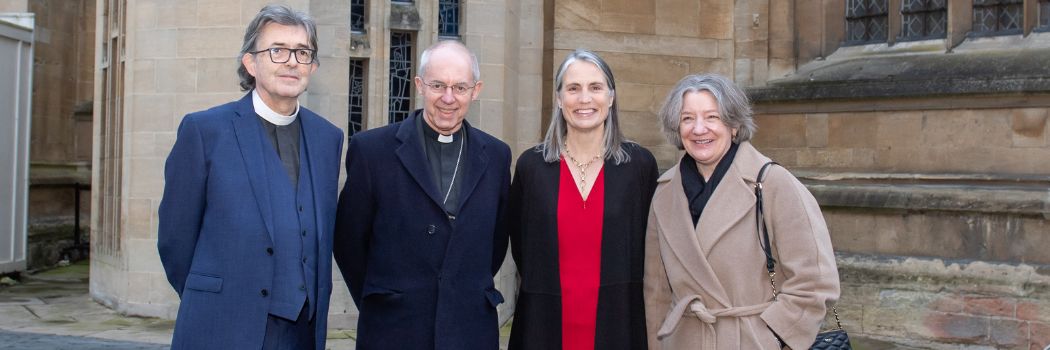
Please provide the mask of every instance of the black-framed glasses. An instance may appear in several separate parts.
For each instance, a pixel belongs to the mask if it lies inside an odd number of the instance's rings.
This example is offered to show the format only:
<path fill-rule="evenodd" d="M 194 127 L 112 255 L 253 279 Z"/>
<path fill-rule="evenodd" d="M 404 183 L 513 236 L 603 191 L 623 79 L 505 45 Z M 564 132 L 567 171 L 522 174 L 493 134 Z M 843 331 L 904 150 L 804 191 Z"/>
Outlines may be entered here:
<path fill-rule="evenodd" d="M 299 48 L 295 49 L 289 48 L 274 47 L 248 53 L 256 54 L 269 51 L 270 60 L 274 63 L 281 64 L 286 63 L 290 60 L 293 52 L 294 52 L 295 60 L 300 64 L 310 64 L 314 62 L 317 49 L 307 49 Z"/>
<path fill-rule="evenodd" d="M 449 85 L 442 82 L 435 82 L 423 82 L 423 85 L 427 86 L 431 92 L 441 94 L 445 93 L 446 89 L 451 88 L 453 92 L 458 95 L 464 95 L 477 86 L 477 84 L 471 85 L 464 83 L 457 84 L 453 85 Z"/>

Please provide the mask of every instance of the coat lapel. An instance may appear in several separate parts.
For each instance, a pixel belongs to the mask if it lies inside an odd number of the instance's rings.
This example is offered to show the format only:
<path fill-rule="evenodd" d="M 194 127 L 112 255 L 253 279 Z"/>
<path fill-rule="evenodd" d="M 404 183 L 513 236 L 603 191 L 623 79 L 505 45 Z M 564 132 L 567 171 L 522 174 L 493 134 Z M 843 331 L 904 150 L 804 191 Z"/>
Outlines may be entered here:
<path fill-rule="evenodd" d="M 236 110 L 237 116 L 233 121 L 234 128 L 252 190 L 257 204 L 271 240 L 273 240 L 273 222 L 268 180 L 265 174 L 266 165 L 263 158 L 263 153 L 260 126 L 252 104 L 251 92 L 238 102 Z"/>
<path fill-rule="evenodd" d="M 416 124 L 416 118 L 421 118 L 422 111 L 415 112 L 408 118 L 402 121 L 397 132 L 396 137 L 402 143 L 398 147 L 395 152 L 402 165 L 433 202 L 440 207 L 443 199 L 439 194 L 431 175 L 427 168 L 427 161 Z"/>
<path fill-rule="evenodd" d="M 708 205 L 702 213 L 695 231 L 705 254 L 712 251 L 713 247 L 745 217 L 751 218 L 750 214 L 755 205 L 755 198 L 751 186 L 743 179 L 741 169 L 737 166 L 738 162 L 735 163 L 729 168 L 723 181 L 716 187 Z"/>
<path fill-rule="evenodd" d="M 681 180 L 679 164 L 671 168 L 660 177 L 656 197 L 663 200 L 653 200 L 653 209 L 657 217 L 661 232 L 670 249 L 682 263 L 693 280 L 689 285 L 694 290 L 704 290 L 722 305 L 731 305 L 718 277 L 709 264 L 703 251 L 690 215 Z"/>
<path fill-rule="evenodd" d="M 477 131 L 470 126 L 468 122 L 464 121 L 462 127 L 466 129 L 467 139 L 466 137 L 467 147 L 464 155 L 468 158 L 466 162 L 466 167 L 459 192 L 459 198 L 458 209 L 461 210 L 476 187 L 485 171 L 488 167 L 488 157 L 486 151 L 486 145 L 482 142 L 482 138 L 477 135 Z"/>

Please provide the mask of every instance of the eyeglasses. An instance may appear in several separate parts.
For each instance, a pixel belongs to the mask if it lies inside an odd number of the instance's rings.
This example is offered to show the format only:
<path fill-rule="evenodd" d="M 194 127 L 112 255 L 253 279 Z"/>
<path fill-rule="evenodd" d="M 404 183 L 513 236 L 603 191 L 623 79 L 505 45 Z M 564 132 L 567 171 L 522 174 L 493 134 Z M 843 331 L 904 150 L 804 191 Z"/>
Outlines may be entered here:
<path fill-rule="evenodd" d="M 273 63 L 281 64 L 286 63 L 291 59 L 291 53 L 294 52 L 295 60 L 300 64 L 310 64 L 314 61 L 317 49 L 294 49 L 288 48 L 274 47 L 248 53 L 256 54 L 268 51 L 270 58 Z"/>
<path fill-rule="evenodd" d="M 453 92 L 458 95 L 464 95 L 477 86 L 478 84 L 470 85 L 463 83 L 452 85 L 448 85 L 442 82 L 424 82 L 423 84 L 428 87 L 431 92 L 441 94 L 445 93 L 446 89 L 451 88 Z"/>

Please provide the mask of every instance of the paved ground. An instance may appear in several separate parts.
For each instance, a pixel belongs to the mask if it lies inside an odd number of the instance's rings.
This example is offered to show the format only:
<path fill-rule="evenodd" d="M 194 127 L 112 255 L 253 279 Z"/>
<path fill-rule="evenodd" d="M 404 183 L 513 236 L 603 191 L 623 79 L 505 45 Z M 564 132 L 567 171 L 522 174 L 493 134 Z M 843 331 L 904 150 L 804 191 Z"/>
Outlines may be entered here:
<path fill-rule="evenodd" d="M 80 263 L 31 275 L 23 275 L 21 283 L 13 286 L 0 286 L 0 349 L 41 350 L 78 349 L 120 350 L 145 349 L 165 349 L 169 347 L 174 322 L 160 319 L 123 316 L 93 301 L 88 295 L 88 262 Z M 853 338 L 854 350 L 895 350 L 924 349 L 924 347 L 913 347 L 872 339 Z M 353 331 L 329 330 L 328 348 L 333 349 L 353 349 L 356 335 Z M 501 330 L 501 342 L 504 349 L 508 340 L 510 323 Z"/>

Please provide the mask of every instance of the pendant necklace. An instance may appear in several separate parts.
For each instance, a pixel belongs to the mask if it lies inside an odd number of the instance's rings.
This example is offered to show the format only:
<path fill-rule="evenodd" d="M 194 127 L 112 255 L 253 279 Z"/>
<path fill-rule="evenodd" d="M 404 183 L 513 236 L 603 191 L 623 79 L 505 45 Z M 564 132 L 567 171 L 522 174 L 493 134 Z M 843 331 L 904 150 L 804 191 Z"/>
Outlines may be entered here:
<path fill-rule="evenodd" d="M 587 175 L 586 171 L 592 163 L 600 159 L 601 152 L 600 152 L 585 162 L 582 163 L 575 159 L 567 146 L 562 148 L 564 148 L 566 155 L 573 164 L 578 170 L 580 174 L 580 178 L 578 186 L 581 193 L 581 196 L 587 185 Z M 586 205 L 586 199 L 583 204 Z"/>

